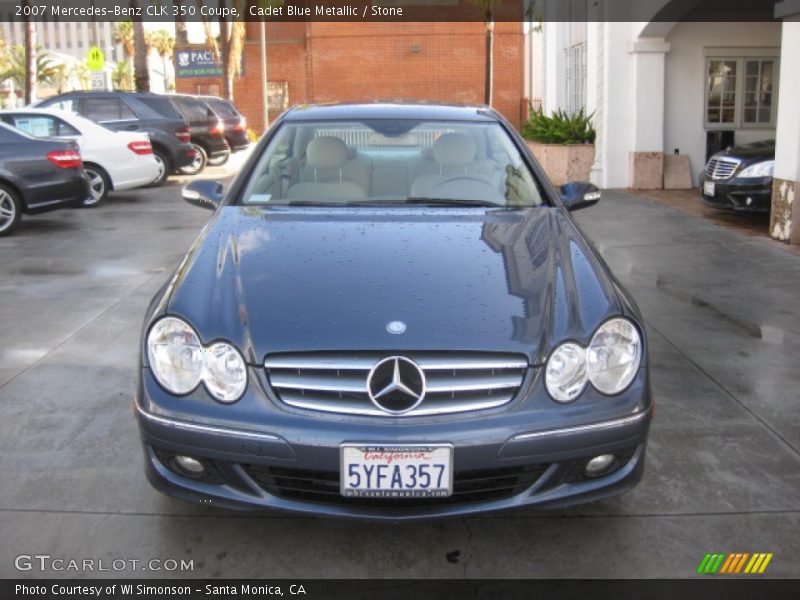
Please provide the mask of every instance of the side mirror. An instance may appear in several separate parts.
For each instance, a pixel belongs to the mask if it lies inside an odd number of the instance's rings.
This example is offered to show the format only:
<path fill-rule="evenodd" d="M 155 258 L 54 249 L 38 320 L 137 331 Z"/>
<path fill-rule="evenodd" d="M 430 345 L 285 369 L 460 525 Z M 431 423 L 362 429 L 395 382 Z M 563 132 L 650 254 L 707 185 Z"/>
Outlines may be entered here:
<path fill-rule="evenodd" d="M 182 192 L 182 198 L 190 204 L 211 210 L 215 210 L 222 202 L 224 195 L 224 189 L 222 183 L 212 180 L 196 180 L 183 187 Z"/>
<path fill-rule="evenodd" d="M 561 186 L 560 190 L 560 196 L 566 208 L 571 211 L 580 209 L 591 206 L 597 203 L 601 197 L 601 193 L 598 187 L 592 183 L 584 182 L 569 182 Z"/>

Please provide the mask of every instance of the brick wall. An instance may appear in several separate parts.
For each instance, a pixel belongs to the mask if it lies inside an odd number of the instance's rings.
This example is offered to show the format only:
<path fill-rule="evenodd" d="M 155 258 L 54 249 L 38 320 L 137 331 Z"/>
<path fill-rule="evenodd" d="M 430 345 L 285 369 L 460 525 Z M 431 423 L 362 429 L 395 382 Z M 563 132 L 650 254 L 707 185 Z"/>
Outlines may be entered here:
<path fill-rule="evenodd" d="M 484 98 L 485 32 L 483 23 L 428 22 L 424 23 L 288 23 L 272 23 L 268 30 L 268 80 L 288 82 L 290 104 L 311 102 L 358 101 L 381 99 L 418 99 L 440 101 L 482 103 Z M 494 107 L 515 123 L 519 123 L 523 81 L 523 35 L 520 23 L 496 23 L 495 28 L 494 57 Z M 234 90 L 234 101 L 247 118 L 251 128 L 259 132 L 263 129 L 258 29 L 250 24 L 245 52 L 245 77 L 236 80 Z M 198 85 L 220 83 L 212 79 L 187 78 L 176 81 L 178 92 L 195 93 Z"/>

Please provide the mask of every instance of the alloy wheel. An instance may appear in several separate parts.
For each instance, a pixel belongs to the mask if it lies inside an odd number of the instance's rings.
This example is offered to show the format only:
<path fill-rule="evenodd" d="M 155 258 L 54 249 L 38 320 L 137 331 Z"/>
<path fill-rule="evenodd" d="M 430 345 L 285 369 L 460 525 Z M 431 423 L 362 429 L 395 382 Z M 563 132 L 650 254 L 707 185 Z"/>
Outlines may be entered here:
<path fill-rule="evenodd" d="M 0 233 L 8 229 L 14 224 L 17 214 L 17 209 L 16 204 L 10 194 L 4 190 L 0 189 Z"/>

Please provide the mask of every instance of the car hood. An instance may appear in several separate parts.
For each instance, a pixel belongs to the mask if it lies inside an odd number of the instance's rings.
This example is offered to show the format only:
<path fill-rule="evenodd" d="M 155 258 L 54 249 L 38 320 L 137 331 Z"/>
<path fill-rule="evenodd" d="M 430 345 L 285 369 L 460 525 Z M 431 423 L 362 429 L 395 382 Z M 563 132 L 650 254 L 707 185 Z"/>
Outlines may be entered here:
<path fill-rule="evenodd" d="M 765 140 L 741 145 L 721 151 L 714 155 L 716 158 L 725 157 L 737 158 L 747 162 L 754 162 L 774 159 L 775 151 L 775 140 Z"/>
<path fill-rule="evenodd" d="M 329 209 L 224 207 L 214 215 L 176 273 L 168 293 L 167 312 L 184 317 L 195 327 L 204 342 L 225 338 L 241 348 L 250 364 L 260 364 L 266 354 L 285 351 L 350 350 L 410 351 L 415 350 L 449 350 L 525 353 L 532 364 L 542 364 L 554 344 L 567 338 L 587 343 L 596 327 L 609 316 L 622 312 L 615 287 L 606 269 L 563 209 L 549 208 L 510 209 L 354 208 Z M 401 320 L 407 328 L 400 336 L 387 332 L 387 323 Z"/>

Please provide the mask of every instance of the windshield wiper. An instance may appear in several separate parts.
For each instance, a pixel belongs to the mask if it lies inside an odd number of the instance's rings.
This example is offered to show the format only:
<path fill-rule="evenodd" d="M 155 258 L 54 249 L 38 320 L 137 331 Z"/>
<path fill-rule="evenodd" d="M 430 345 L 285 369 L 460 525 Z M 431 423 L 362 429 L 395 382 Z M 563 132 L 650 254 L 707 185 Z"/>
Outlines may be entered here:
<path fill-rule="evenodd" d="M 426 198 L 413 196 L 409 198 L 386 200 L 367 200 L 363 202 L 351 202 L 350 206 L 363 205 L 370 206 L 401 205 L 408 204 L 438 206 L 483 206 L 495 208 L 499 208 L 503 205 L 485 200 L 470 200 L 463 198 Z"/>
<path fill-rule="evenodd" d="M 357 200 L 332 202 L 305 200 L 296 200 L 287 202 L 283 205 L 294 206 L 348 207 L 364 206 L 362 207 L 388 206 L 417 205 L 446 206 L 467 206 L 500 208 L 505 206 L 495 203 L 481 200 L 463 199 L 430 198 L 422 197 L 408 197 L 410 198 L 393 199 Z"/>

